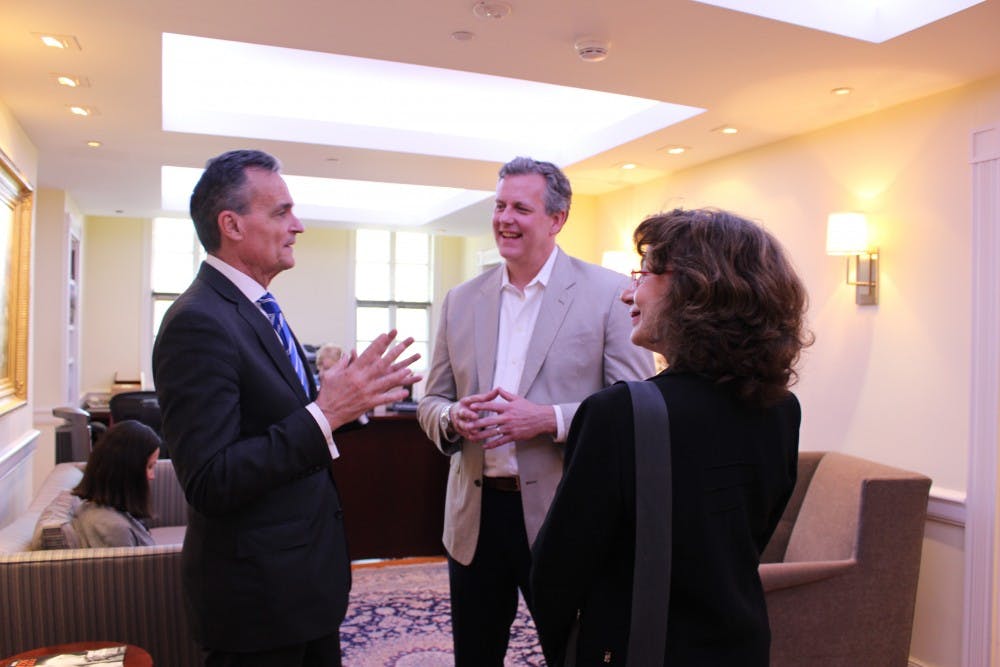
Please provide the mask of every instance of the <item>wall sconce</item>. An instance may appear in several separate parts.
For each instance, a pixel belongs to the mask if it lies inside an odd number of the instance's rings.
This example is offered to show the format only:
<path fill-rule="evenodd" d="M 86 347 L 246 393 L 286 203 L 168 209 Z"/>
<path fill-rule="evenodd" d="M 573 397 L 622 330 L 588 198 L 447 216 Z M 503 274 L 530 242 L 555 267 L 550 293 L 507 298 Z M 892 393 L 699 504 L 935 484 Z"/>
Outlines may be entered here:
<path fill-rule="evenodd" d="M 604 267 L 628 276 L 632 270 L 638 265 L 639 259 L 638 255 L 634 252 L 620 251 L 603 251 L 602 256 L 601 265 Z"/>
<path fill-rule="evenodd" d="M 868 245 L 868 229 L 866 217 L 863 213 L 847 212 L 836 212 L 828 215 L 826 250 L 828 255 L 848 255 L 846 270 L 846 283 L 856 286 L 856 305 L 878 305 L 878 268 L 879 254 L 878 249 L 871 249 Z"/>

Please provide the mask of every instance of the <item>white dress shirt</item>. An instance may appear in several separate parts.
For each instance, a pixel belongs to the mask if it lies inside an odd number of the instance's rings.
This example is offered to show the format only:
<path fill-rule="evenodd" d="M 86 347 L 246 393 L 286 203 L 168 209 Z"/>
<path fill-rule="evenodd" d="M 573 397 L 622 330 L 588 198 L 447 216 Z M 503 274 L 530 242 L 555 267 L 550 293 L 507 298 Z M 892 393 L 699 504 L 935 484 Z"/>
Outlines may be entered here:
<path fill-rule="evenodd" d="M 257 302 L 268 290 L 246 274 L 213 255 L 206 255 L 205 262 L 220 272 L 228 279 L 254 304 L 273 330 L 270 320 Z M 339 451 L 334 443 L 331 426 L 322 411 L 315 402 L 311 402 L 306 407 L 324 434 L 332 459 L 339 458 Z M 280 337 L 275 330 L 274 334 L 280 342 Z"/>
<path fill-rule="evenodd" d="M 554 249 L 536 276 L 525 287 L 523 291 L 514 286 L 510 281 L 507 267 L 503 267 L 500 303 L 500 311 L 495 370 L 492 388 L 500 387 L 512 393 L 518 392 L 528 349 L 543 299 L 545 288 L 550 279 L 558 250 Z M 515 443 L 509 443 L 496 448 L 484 450 L 484 475 L 488 477 L 514 476 L 518 474 Z M 564 441 L 566 436 L 563 416 L 559 406 L 552 406 L 557 424 L 556 441 Z"/>

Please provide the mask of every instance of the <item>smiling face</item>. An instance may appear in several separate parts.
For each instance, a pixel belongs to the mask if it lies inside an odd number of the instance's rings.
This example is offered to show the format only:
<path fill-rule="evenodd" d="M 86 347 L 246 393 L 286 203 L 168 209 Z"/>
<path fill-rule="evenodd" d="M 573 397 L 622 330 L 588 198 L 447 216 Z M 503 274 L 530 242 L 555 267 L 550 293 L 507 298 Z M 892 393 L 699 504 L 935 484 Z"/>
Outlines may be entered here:
<path fill-rule="evenodd" d="M 499 181 L 493 218 L 493 231 L 499 253 L 506 260 L 511 281 L 521 288 L 536 275 L 555 247 L 555 238 L 566 220 L 566 211 L 546 214 L 545 205 L 546 182 L 543 175 L 533 173 L 510 175 Z"/>
<path fill-rule="evenodd" d="M 226 210 L 220 214 L 219 219 L 223 240 L 223 248 L 220 257 L 253 278 L 264 287 L 280 272 L 294 266 L 295 262 L 293 248 L 297 235 L 305 230 L 292 210 L 294 204 L 282 177 L 276 172 L 251 167 L 246 172 L 246 187 L 248 206 L 243 214 Z"/>
<path fill-rule="evenodd" d="M 622 292 L 621 299 L 629 308 L 632 326 L 631 341 L 636 345 L 661 354 L 669 361 L 670 357 L 663 342 L 661 333 L 666 312 L 671 281 L 670 272 L 658 273 L 649 273 L 642 275 Z"/>

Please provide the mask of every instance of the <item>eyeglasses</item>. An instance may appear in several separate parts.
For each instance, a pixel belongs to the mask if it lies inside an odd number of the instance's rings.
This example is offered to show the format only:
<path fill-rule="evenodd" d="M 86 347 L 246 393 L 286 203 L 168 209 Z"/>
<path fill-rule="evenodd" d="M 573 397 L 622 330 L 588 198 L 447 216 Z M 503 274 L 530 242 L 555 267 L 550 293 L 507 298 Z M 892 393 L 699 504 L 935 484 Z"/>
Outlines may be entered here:
<path fill-rule="evenodd" d="M 633 270 L 630 272 L 631 278 L 631 284 L 630 289 L 635 290 L 640 285 L 644 283 L 648 275 L 662 275 L 671 274 L 675 271 L 671 269 L 665 269 L 661 271 L 637 270 Z"/>
<path fill-rule="evenodd" d="M 641 270 L 632 270 L 630 273 L 632 282 L 631 283 L 631 288 L 634 289 L 644 282 L 647 275 L 653 274 L 653 271 Z"/>

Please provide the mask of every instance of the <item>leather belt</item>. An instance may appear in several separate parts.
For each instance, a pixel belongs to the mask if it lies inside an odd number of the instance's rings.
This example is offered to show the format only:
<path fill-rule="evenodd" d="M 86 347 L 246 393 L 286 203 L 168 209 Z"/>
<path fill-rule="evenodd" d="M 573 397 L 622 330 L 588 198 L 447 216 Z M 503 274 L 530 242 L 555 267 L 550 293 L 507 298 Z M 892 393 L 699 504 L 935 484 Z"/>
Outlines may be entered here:
<path fill-rule="evenodd" d="M 521 488 L 520 481 L 518 476 L 510 477 L 483 477 L 483 487 L 499 491 L 508 492 L 520 492 Z"/>

